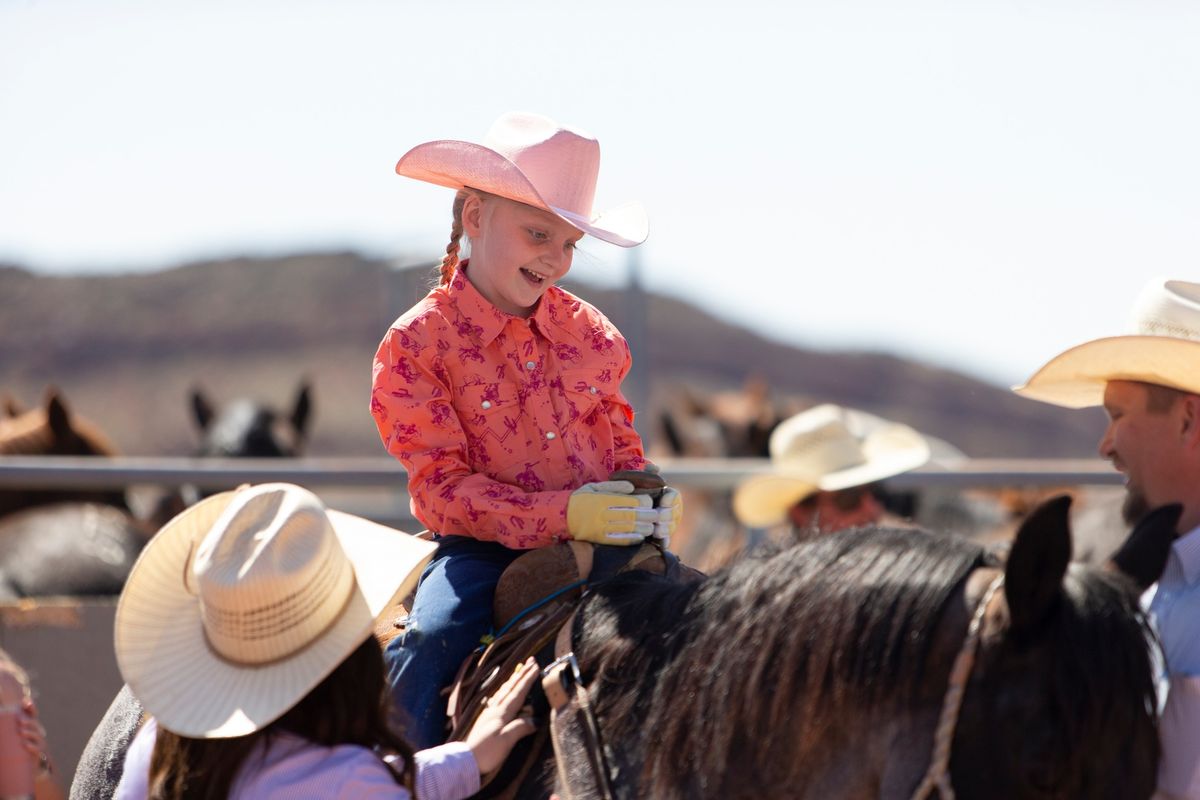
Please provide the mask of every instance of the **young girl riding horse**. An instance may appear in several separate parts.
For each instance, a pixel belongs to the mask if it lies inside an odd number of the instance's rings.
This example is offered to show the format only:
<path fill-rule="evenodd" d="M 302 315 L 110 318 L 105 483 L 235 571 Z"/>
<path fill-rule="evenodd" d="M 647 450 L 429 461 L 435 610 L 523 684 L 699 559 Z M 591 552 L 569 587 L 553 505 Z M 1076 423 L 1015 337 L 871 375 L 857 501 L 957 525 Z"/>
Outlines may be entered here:
<path fill-rule="evenodd" d="M 599 164 L 599 144 L 589 134 L 531 113 L 507 113 L 495 122 L 482 144 L 444 140 L 421 144 L 402 156 L 395 170 L 401 175 L 455 189 L 452 233 L 441 267 L 439 285 L 391 326 L 374 358 L 371 410 L 386 449 L 406 467 L 413 514 L 436 535 L 439 547 L 419 583 L 405 632 L 388 646 L 389 682 L 406 737 L 417 747 L 433 746 L 446 738 L 446 701 L 441 691 L 492 626 L 492 594 L 504 568 L 524 551 L 574 539 L 606 544 L 636 545 L 648 536 L 667 540 L 683 509 L 678 492 L 668 488 L 656 507 L 629 482 L 607 480 L 613 471 L 648 469 L 630 406 L 619 387 L 632 362 L 626 340 L 600 311 L 554 284 L 568 273 L 577 242 L 586 234 L 627 248 L 642 243 L 648 234 L 645 213 L 637 203 L 606 214 L 592 209 Z M 463 236 L 470 242 L 470 259 L 458 259 Z"/>

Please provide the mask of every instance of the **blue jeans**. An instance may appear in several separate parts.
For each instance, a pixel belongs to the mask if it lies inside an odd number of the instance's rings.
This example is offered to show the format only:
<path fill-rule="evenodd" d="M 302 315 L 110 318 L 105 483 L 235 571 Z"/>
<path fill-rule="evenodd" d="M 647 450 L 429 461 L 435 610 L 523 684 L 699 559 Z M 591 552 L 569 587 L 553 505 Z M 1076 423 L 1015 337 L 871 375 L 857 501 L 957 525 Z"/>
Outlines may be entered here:
<path fill-rule="evenodd" d="M 447 700 L 441 690 L 452 682 L 463 662 L 481 643 L 481 638 L 492 631 L 493 594 L 503 570 L 524 551 L 510 549 L 494 542 L 481 541 L 461 536 L 438 537 L 439 546 L 418 584 L 405 632 L 391 641 L 384 653 L 393 724 L 416 751 L 444 743 L 448 737 Z"/>

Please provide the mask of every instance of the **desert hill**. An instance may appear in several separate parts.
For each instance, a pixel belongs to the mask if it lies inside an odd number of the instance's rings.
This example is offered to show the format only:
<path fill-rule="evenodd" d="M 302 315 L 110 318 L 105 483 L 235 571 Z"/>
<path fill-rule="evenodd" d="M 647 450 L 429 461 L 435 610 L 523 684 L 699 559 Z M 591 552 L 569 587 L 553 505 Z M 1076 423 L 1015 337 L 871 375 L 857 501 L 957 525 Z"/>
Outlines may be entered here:
<path fill-rule="evenodd" d="M 60 386 L 72 408 L 106 429 L 124 453 L 140 455 L 184 455 L 196 444 L 187 399 L 191 387 L 199 386 L 217 403 L 248 395 L 287 408 L 303 378 L 312 381 L 316 406 L 311 455 L 376 455 L 382 453 L 366 407 L 371 356 L 388 323 L 424 293 L 431 274 L 428 266 L 403 269 L 351 253 L 314 253 L 267 259 L 235 259 L 188 264 L 152 273 L 75 276 L 41 276 L 15 266 L 0 266 L 0 388 L 25 406 L 39 402 L 47 384 Z M 568 282 L 566 286 L 603 308 L 630 338 L 637 364 L 634 377 L 655 376 L 647 385 L 627 387 L 639 406 L 639 427 L 651 440 L 658 436 L 657 416 L 682 389 L 697 394 L 737 389 L 754 377 L 765 381 L 774 396 L 804 404 L 833 400 L 907 422 L 956 445 L 970 455 L 996 457 L 1079 457 L 1092 455 L 1102 422 L 1100 411 L 1070 412 L 1018 398 L 1007 390 L 960 374 L 878 352 L 830 352 L 783 344 L 725 322 L 691 304 L 653 293 L 599 289 Z"/>

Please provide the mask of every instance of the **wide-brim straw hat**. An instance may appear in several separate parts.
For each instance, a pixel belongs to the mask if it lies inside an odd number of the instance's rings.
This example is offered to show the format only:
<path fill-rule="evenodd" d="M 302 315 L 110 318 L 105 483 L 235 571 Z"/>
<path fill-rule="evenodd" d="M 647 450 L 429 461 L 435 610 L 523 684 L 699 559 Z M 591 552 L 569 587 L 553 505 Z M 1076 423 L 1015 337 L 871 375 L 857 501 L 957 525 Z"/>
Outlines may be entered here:
<path fill-rule="evenodd" d="M 741 523 L 750 527 L 768 527 L 785 522 L 790 507 L 817 491 L 834 491 L 868 484 L 898 475 L 925 464 L 930 458 L 930 446 L 926 438 L 909 426 L 889 421 L 859 410 L 825 403 L 790 417 L 774 429 L 769 440 L 771 472 L 746 479 L 734 490 L 733 511 Z"/>
<path fill-rule="evenodd" d="M 481 144 L 456 140 L 439 140 L 417 145 L 402 156 L 396 166 L 397 174 L 454 189 L 471 188 L 520 202 L 552 213 L 587 234 L 619 246 L 630 247 L 644 242 L 649 232 L 645 209 L 638 203 L 629 203 L 603 212 L 593 208 L 600 162 L 599 142 L 589 134 L 577 128 L 563 126 L 546 117 L 526 112 L 505 113 L 494 123 Z"/>
<path fill-rule="evenodd" d="M 1023 396 L 1061 406 L 1080 408 L 1102 404 L 1106 383 L 1113 380 L 1135 381 L 1175 388 L 1186 392 L 1200 394 L 1200 284 L 1157 277 L 1145 287 L 1135 303 L 1126 334 L 1095 339 L 1073 347 L 1054 357 L 1022 385 L 1014 387 L 1014 391 Z"/>
<path fill-rule="evenodd" d="M 115 615 L 115 650 L 121 673 L 135 695 L 164 729 L 192 738 L 224 738 L 249 734 L 271 723 L 296 704 L 372 634 L 375 618 L 411 590 L 437 545 L 359 517 L 327 509 L 313 493 L 292 484 L 261 484 L 204 499 L 169 521 L 146 546 L 129 575 Z"/>

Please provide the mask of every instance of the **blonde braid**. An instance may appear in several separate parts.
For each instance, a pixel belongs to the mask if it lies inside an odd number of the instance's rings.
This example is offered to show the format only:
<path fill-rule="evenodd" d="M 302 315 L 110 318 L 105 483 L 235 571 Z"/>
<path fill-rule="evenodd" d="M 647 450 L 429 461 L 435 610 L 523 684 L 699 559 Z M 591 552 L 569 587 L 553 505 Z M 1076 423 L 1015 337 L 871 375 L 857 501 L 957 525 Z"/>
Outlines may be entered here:
<path fill-rule="evenodd" d="M 464 189 L 456 193 L 452 207 L 452 213 L 453 219 L 450 240 L 440 266 L 440 285 L 448 285 L 459 262 L 460 241 L 463 233 L 462 214 L 465 202 L 470 194 Z"/>

